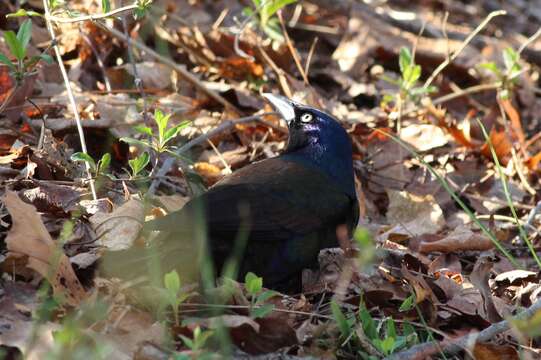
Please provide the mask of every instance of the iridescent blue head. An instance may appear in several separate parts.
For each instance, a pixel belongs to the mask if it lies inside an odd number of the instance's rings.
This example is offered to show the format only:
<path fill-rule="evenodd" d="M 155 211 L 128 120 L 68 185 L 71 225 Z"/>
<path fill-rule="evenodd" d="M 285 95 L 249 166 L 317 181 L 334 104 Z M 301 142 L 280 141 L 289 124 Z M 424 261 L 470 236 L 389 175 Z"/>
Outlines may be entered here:
<path fill-rule="evenodd" d="M 326 173 L 348 194 L 355 198 L 355 190 L 352 157 L 352 146 L 348 135 L 344 128 L 331 116 L 319 110 L 270 93 L 262 94 L 273 106 L 288 124 L 289 132 L 289 138 L 287 147 L 282 157 L 288 159 L 300 162 L 308 166 L 314 166 Z"/>

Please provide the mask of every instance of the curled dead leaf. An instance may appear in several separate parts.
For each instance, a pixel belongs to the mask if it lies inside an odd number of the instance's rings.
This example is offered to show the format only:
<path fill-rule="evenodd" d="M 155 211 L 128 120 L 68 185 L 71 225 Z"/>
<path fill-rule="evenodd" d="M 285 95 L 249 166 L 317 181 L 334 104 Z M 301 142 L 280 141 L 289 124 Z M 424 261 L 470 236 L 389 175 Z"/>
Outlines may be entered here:
<path fill-rule="evenodd" d="M 89 219 L 92 226 L 97 236 L 100 240 L 100 244 L 111 250 L 117 251 L 130 248 L 139 235 L 144 219 L 144 206 L 142 202 L 135 199 L 131 199 L 110 213 L 98 212 Z"/>
<path fill-rule="evenodd" d="M 482 251 L 491 249 L 494 246 L 491 240 L 483 234 L 476 233 L 466 228 L 458 228 L 446 236 L 438 240 L 429 242 L 427 241 L 422 241 L 419 245 L 419 251 L 425 253 L 436 252 L 436 251 L 445 253 L 469 250 L 475 250 Z"/>
<path fill-rule="evenodd" d="M 12 218 L 13 224 L 6 238 L 6 243 L 9 253 L 15 256 L 28 256 L 28 266 L 46 278 L 52 286 L 54 293 L 59 296 L 65 298 L 68 304 L 76 306 L 86 297 L 86 293 L 74 272 L 69 260 L 53 240 L 44 225 L 34 206 L 24 203 L 13 191 L 6 191 L 4 202 Z"/>

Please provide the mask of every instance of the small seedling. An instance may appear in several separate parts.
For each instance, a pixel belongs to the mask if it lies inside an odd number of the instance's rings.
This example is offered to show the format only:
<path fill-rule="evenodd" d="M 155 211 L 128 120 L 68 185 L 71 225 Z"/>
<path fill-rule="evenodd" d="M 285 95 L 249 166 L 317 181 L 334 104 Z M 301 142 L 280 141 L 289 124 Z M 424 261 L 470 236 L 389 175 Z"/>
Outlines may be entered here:
<path fill-rule="evenodd" d="M 26 76 L 32 75 L 36 72 L 31 71 L 34 67 L 41 59 L 48 63 L 52 63 L 52 58 L 47 54 L 43 53 L 39 55 L 31 57 L 27 59 L 27 50 L 31 37 L 32 23 L 29 18 L 22 23 L 16 35 L 13 31 L 4 31 L 4 39 L 12 56 L 16 59 L 14 63 L 5 55 L 0 53 L 0 62 L 8 66 L 11 74 L 19 86 Z M 12 16 L 23 16 L 18 13 L 12 14 Z M 24 12 L 24 15 L 32 15 L 28 12 Z"/>
<path fill-rule="evenodd" d="M 149 8 L 152 3 L 152 0 L 137 0 L 136 5 L 137 3 L 137 8 L 135 9 L 134 16 L 136 19 L 140 19 L 144 17 Z M 103 1 L 107 1 L 108 3 L 108 0 L 101 0 Z"/>
<path fill-rule="evenodd" d="M 250 296 L 250 316 L 253 318 L 259 318 L 264 317 L 270 313 L 274 310 L 274 304 L 264 304 L 267 300 L 279 294 L 275 291 L 269 290 L 263 291 L 263 279 L 251 272 L 248 272 L 245 276 L 245 287 L 247 292 Z"/>
<path fill-rule="evenodd" d="M 298 0 L 251 0 L 256 10 L 254 10 L 249 7 L 243 9 L 245 15 L 252 17 L 254 20 L 251 22 L 256 24 L 273 40 L 280 42 L 284 42 L 284 37 L 282 34 L 278 18 L 274 15 L 281 9 L 288 5 L 296 2 Z M 259 15 L 255 17 L 254 13 Z"/>
<path fill-rule="evenodd" d="M 179 334 L 179 336 L 187 347 L 192 351 L 195 352 L 202 350 L 206 342 L 213 334 L 213 330 L 202 330 L 198 325 L 193 332 L 193 340 L 187 337 Z"/>
<path fill-rule="evenodd" d="M 109 176 L 108 171 L 110 166 L 111 160 L 111 156 L 109 153 L 105 153 L 100 160 L 96 163 L 92 157 L 89 154 L 81 152 L 76 152 L 71 156 L 71 160 L 74 161 L 86 162 L 89 164 L 91 172 L 93 173 L 96 178 L 102 175 Z"/>
<path fill-rule="evenodd" d="M 383 74 L 382 79 L 397 86 L 399 89 L 397 96 L 396 102 L 399 103 L 409 100 L 415 103 L 419 101 L 423 96 L 436 91 L 436 87 L 432 86 L 425 87 L 423 86 L 418 86 L 418 82 L 422 74 L 422 70 L 421 66 L 415 63 L 415 60 L 410 50 L 405 47 L 401 47 L 399 54 L 399 65 L 401 76 L 399 79 L 393 79 Z M 395 100 L 393 96 L 388 95 L 384 97 L 384 102 L 389 102 Z"/>
<path fill-rule="evenodd" d="M 132 179 L 137 178 L 138 175 L 143 171 L 150 161 L 150 157 L 148 153 L 149 152 L 144 152 L 137 157 L 133 159 L 128 160 L 128 164 L 131 170 L 131 177 Z"/>
<path fill-rule="evenodd" d="M 179 325 L 179 308 L 182 303 L 191 295 L 181 291 L 181 284 L 179 276 L 176 270 L 172 271 L 164 275 L 164 286 L 163 293 L 164 297 L 173 310 L 176 325 Z"/>
<path fill-rule="evenodd" d="M 330 304 L 332 315 L 337 325 L 340 332 L 341 339 L 344 340 L 349 338 L 352 331 L 352 326 L 351 322 L 347 319 L 345 315 L 341 310 L 338 304 L 333 300 Z"/>
<path fill-rule="evenodd" d="M 184 121 L 179 124 L 172 127 L 167 127 L 171 116 L 170 114 L 165 114 L 157 108 L 154 113 L 154 119 L 157 126 L 158 133 L 156 135 L 152 128 L 142 125 L 135 126 L 134 130 L 149 137 L 149 140 L 140 140 L 128 137 L 124 137 L 120 139 L 122 141 L 132 145 L 142 146 L 143 148 L 150 149 L 159 154 L 167 151 L 170 154 L 176 155 L 171 149 L 173 148 L 168 143 L 175 138 L 182 129 L 189 125 L 190 121 Z"/>
<path fill-rule="evenodd" d="M 502 56 L 504 65 L 504 69 L 500 69 L 495 62 L 489 62 L 480 64 L 479 67 L 484 68 L 494 75 L 501 84 L 501 89 L 499 92 L 499 96 L 503 99 L 508 99 L 511 92 L 518 82 L 518 77 L 524 70 L 520 62 L 520 54 L 516 52 L 512 47 L 508 47 L 503 50 Z"/>

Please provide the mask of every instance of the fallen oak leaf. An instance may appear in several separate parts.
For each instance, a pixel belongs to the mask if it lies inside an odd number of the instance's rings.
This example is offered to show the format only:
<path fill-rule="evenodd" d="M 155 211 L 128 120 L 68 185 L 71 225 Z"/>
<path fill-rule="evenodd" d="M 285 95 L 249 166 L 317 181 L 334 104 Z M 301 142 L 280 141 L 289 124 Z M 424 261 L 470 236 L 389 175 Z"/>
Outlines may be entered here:
<path fill-rule="evenodd" d="M 50 236 L 34 206 L 24 203 L 13 191 L 6 191 L 3 201 L 12 218 L 13 224 L 5 240 L 9 253 L 18 256 L 28 256 L 27 266 L 40 274 L 49 281 L 53 289 L 54 294 L 64 298 L 69 305 L 76 306 L 87 296 L 86 292 L 75 274 L 68 258 L 58 247 Z"/>
<path fill-rule="evenodd" d="M 446 236 L 438 240 L 429 242 L 427 241 L 422 241 L 419 245 L 419 252 L 423 253 L 438 252 L 446 253 L 470 250 L 475 250 L 482 251 L 491 249 L 495 246 L 488 237 L 482 234 L 473 232 L 466 228 L 458 228 Z"/>

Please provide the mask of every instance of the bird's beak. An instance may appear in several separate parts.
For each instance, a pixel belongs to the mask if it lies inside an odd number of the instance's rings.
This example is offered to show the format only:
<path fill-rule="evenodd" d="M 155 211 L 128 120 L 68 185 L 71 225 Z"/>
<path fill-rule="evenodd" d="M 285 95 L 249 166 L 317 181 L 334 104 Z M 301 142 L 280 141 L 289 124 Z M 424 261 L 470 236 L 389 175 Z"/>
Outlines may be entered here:
<path fill-rule="evenodd" d="M 271 94 L 273 93 L 263 93 L 262 96 L 266 98 L 271 104 L 276 111 L 279 112 L 282 117 L 289 125 L 295 118 L 295 110 L 294 103 L 290 100 L 282 96 Z"/>

